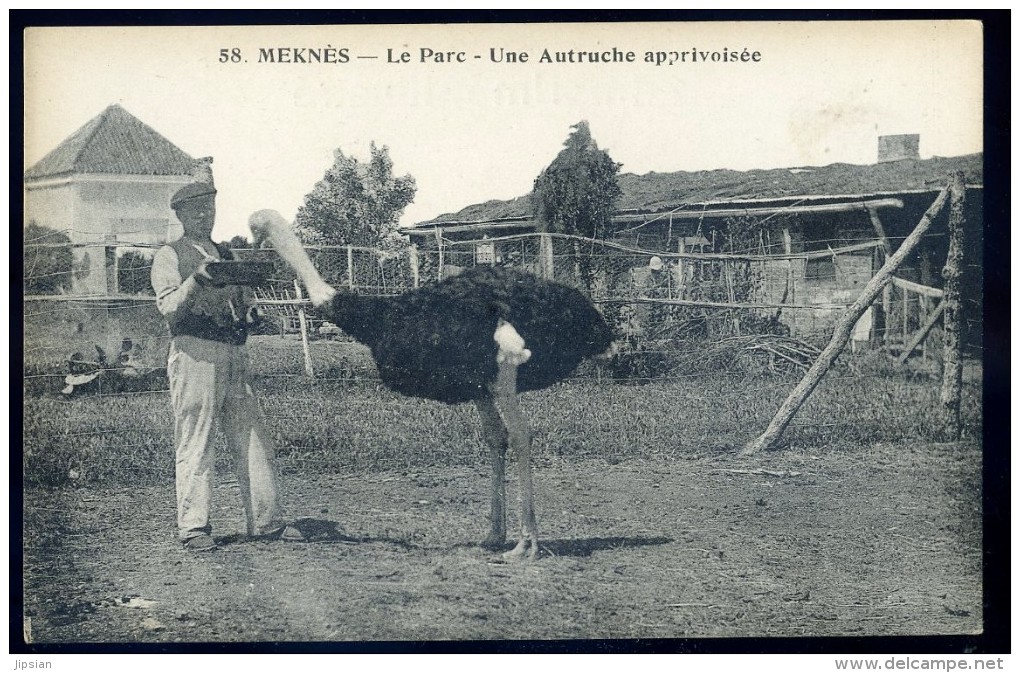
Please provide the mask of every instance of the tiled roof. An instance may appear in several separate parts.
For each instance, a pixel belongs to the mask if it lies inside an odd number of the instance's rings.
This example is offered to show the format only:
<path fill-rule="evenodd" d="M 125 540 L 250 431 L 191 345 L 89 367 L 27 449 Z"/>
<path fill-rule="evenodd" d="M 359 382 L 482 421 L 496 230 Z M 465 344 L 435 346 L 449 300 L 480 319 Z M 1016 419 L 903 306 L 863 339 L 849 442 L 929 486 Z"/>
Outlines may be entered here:
<path fill-rule="evenodd" d="M 190 175 L 195 161 L 160 134 L 114 103 L 79 129 L 37 163 L 25 172 L 25 180 L 32 180 L 68 174 L 175 175 Z"/>
<path fill-rule="evenodd" d="M 955 157 L 905 160 L 869 165 L 833 164 L 827 166 L 741 171 L 728 170 L 620 175 L 618 181 L 623 193 L 617 204 L 617 210 L 664 211 L 687 205 L 727 202 L 786 200 L 802 197 L 854 197 L 922 191 L 937 191 L 947 184 L 950 172 L 963 171 L 967 185 L 983 185 L 983 154 L 974 154 Z M 491 201 L 469 206 L 456 213 L 445 214 L 416 226 L 428 227 L 436 222 L 492 221 L 498 219 L 530 217 L 532 209 L 530 194 L 506 201 Z"/>

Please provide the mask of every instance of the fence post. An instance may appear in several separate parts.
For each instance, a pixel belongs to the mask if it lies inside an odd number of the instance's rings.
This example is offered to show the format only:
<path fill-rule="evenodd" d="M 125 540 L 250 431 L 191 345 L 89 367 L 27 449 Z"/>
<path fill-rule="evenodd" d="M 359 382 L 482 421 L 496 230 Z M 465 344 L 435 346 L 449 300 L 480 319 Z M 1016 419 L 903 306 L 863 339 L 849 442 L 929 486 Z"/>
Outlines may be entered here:
<path fill-rule="evenodd" d="M 546 233 L 539 233 L 540 253 L 540 269 L 541 277 L 548 280 L 553 280 L 555 276 L 553 246 L 551 237 Z"/>
<path fill-rule="evenodd" d="M 120 294 L 119 279 L 119 272 L 118 268 L 119 262 L 117 255 L 117 247 L 115 243 L 111 243 L 108 236 L 106 243 L 103 248 L 104 254 L 104 271 L 106 275 L 105 281 L 104 294 Z"/>
<path fill-rule="evenodd" d="M 444 254 L 445 248 L 441 228 L 437 227 L 436 230 L 436 237 L 438 252 L 438 262 L 437 281 L 442 281 L 444 269 Z"/>
<path fill-rule="evenodd" d="M 305 313 L 303 306 L 299 305 L 298 312 L 299 324 L 303 353 L 305 374 L 310 378 L 314 378 L 314 372 L 311 358 L 308 331 L 308 326 Z M 296 297 L 299 301 L 303 299 L 303 294 L 299 280 L 295 280 Z"/>
<path fill-rule="evenodd" d="M 949 432 L 954 439 L 960 437 L 960 407 L 962 379 L 960 283 L 962 268 L 964 234 L 965 186 L 963 172 L 957 172 L 952 177 L 949 223 L 949 246 L 946 264 L 942 272 L 944 283 L 943 291 L 944 323 L 943 360 L 944 364 L 941 399 Z"/>
<path fill-rule="evenodd" d="M 789 228 L 784 226 L 783 231 L 783 240 L 784 252 L 787 257 L 785 261 L 787 266 L 787 277 L 786 281 L 787 289 L 786 295 L 788 303 L 796 304 L 796 287 L 793 261 L 790 257 L 792 254 L 792 239 Z M 797 313 L 792 311 L 787 314 L 790 318 L 789 326 L 790 328 L 790 336 L 794 338 L 797 334 Z"/>
<path fill-rule="evenodd" d="M 351 245 L 346 245 L 347 259 L 347 273 L 349 289 L 354 290 L 354 278 L 353 255 L 353 249 Z"/>
<path fill-rule="evenodd" d="M 923 294 L 918 295 L 919 304 L 918 308 L 919 310 L 918 315 L 919 329 L 923 328 L 929 314 L 929 302 L 927 296 Z M 926 364 L 928 357 L 927 340 L 922 340 L 920 345 L 922 361 Z M 922 322 L 922 318 L 926 319 Z"/>
<path fill-rule="evenodd" d="M 909 316 L 910 300 L 911 294 L 905 287 L 901 288 L 903 297 L 902 308 L 902 330 L 901 343 L 905 346 L 909 338 Z"/>
<path fill-rule="evenodd" d="M 850 338 L 853 327 L 888 282 L 905 259 L 913 250 L 930 227 L 932 221 L 943 208 L 948 197 L 948 186 L 938 196 L 922 217 L 918 224 L 893 255 L 887 259 L 884 265 L 868 283 L 862 293 L 837 322 L 832 338 L 813 365 L 789 395 L 764 433 L 743 448 L 741 455 L 749 455 L 770 447 L 776 443 L 796 412 L 818 384 L 841 352 Z"/>
<path fill-rule="evenodd" d="M 409 265 L 412 275 L 413 288 L 420 288 L 420 274 L 418 252 L 417 246 L 413 244 L 408 248 Z"/>
<path fill-rule="evenodd" d="M 876 208 L 868 207 L 867 209 L 871 222 L 881 244 L 881 248 L 883 256 L 883 262 L 892 254 L 890 242 L 883 225 L 880 219 Z M 888 328 L 889 320 L 889 313 L 891 305 L 891 290 L 887 285 L 882 292 L 882 311 L 883 341 L 888 347 L 889 341 L 889 332 Z"/>

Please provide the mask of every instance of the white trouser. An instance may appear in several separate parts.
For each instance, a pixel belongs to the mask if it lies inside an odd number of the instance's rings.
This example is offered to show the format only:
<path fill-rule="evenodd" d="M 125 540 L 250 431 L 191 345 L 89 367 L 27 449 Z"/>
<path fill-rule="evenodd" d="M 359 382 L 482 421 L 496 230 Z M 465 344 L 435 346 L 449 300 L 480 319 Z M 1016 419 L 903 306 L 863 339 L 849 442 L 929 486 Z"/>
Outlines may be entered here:
<path fill-rule="evenodd" d="M 248 379 L 246 347 L 186 336 L 177 336 L 171 342 L 168 364 L 168 376 L 175 419 L 176 487 L 179 537 L 183 540 L 211 532 L 210 519 L 215 462 L 213 435 L 216 419 L 220 421 L 234 460 L 246 521 L 248 535 L 262 535 L 274 532 L 283 526 L 282 512 L 278 503 L 278 490 L 273 441 L 261 423 L 259 408 Z"/>

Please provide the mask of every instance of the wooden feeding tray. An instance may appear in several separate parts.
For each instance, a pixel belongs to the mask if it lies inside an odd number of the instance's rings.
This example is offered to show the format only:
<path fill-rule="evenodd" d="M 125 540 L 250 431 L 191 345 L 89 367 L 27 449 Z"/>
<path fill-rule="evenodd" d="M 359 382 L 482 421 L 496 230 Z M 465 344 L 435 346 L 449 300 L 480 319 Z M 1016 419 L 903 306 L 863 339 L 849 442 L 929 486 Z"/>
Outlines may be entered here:
<path fill-rule="evenodd" d="M 224 261 L 211 262 L 206 265 L 206 271 L 216 284 L 225 285 L 239 285 L 256 286 L 265 284 L 268 279 L 274 271 L 275 266 L 272 262 L 262 261 L 250 261 L 228 260 Z"/>

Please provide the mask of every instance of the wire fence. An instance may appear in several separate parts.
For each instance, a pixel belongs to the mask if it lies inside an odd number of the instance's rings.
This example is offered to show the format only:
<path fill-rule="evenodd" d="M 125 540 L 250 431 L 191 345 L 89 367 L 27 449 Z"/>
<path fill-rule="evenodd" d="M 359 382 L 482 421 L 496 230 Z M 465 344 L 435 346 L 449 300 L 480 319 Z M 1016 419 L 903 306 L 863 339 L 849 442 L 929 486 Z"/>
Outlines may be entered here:
<path fill-rule="evenodd" d="M 703 362 L 710 353 L 724 359 L 735 352 L 765 361 L 770 368 L 808 365 L 836 322 L 885 259 L 879 240 L 831 241 L 821 250 L 784 252 L 781 245 L 762 240 L 759 246 L 736 254 L 712 252 L 710 241 L 680 243 L 676 252 L 640 249 L 621 243 L 550 234 L 519 235 L 465 240 L 437 239 L 397 251 L 346 246 L 308 248 L 309 255 L 328 283 L 371 295 L 394 295 L 432 284 L 476 265 L 509 266 L 582 289 L 602 311 L 620 339 L 623 356 L 618 374 L 648 379 L 667 377 L 681 365 L 690 368 L 685 353 Z M 96 370 L 128 370 L 133 380 L 118 384 L 127 390 L 152 383 L 145 376 L 164 365 L 168 334 L 156 307 L 149 278 L 155 246 L 119 243 L 79 245 L 43 240 L 26 243 L 25 352 L 26 387 L 33 390 L 64 389 L 64 377 Z M 240 249 L 233 252 L 240 259 L 269 261 L 275 265 L 267 283 L 255 289 L 264 321 L 253 344 L 273 355 L 255 372 L 270 376 L 334 376 L 348 380 L 372 376 L 371 367 L 352 363 L 357 347 L 339 330 L 309 311 L 293 272 L 271 249 Z M 903 360 L 920 358 L 925 366 L 938 367 L 940 289 L 898 278 L 856 325 L 850 347 L 853 352 L 881 350 Z M 971 316 L 979 315 L 979 298 L 969 298 Z M 105 388 L 115 393 L 117 377 L 110 377 Z"/>

